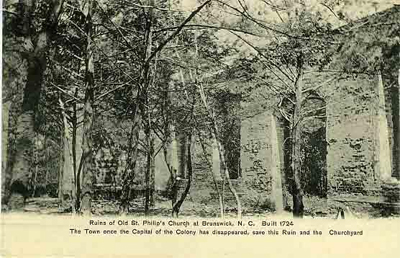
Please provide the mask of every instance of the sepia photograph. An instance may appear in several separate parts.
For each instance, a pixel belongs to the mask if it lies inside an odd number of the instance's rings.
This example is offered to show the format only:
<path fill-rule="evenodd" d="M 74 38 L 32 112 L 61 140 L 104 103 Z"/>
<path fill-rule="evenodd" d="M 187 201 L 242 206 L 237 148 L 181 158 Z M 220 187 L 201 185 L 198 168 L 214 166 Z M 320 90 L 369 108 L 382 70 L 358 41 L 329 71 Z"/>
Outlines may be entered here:
<path fill-rule="evenodd" d="M 367 230 L 360 221 L 375 223 L 396 222 L 399 233 L 400 209 L 400 2 L 393 0 L 3 0 L 2 5 L 2 89 L 1 198 L 2 250 L 10 256 L 18 243 L 10 240 L 23 225 L 27 226 L 37 217 L 47 225 L 51 219 L 68 224 L 59 228 L 60 234 L 70 237 L 105 234 L 152 236 L 198 235 L 225 236 L 231 238 L 262 235 L 285 237 L 305 235 L 353 239 L 367 237 Z M 331 228 L 325 224 L 356 220 L 355 227 Z M 312 220 L 325 225 L 304 230 L 301 223 Z M 84 227 L 72 226 L 73 220 L 86 222 Z M 77 257 L 59 253 L 51 253 L 56 257 Z M 387 244 L 386 252 L 400 248 Z M 145 257 L 166 257 L 153 252 Z M 39 254 L 34 247 L 31 254 L 26 248 L 27 255 Z M 131 250 L 131 257 L 143 257 Z M 390 238 L 390 243 L 398 242 L 400 238 Z M 375 225 L 373 236 L 380 235 Z M 385 237 L 400 235 L 385 232 Z M 88 252 L 87 257 L 101 257 Z"/>

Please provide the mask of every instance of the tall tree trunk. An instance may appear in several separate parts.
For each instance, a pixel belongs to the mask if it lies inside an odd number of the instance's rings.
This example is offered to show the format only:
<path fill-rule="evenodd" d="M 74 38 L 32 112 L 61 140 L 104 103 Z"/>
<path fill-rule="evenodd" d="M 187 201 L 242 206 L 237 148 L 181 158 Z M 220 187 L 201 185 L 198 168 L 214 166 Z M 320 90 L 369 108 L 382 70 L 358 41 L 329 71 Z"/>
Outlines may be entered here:
<path fill-rule="evenodd" d="M 151 131 L 150 125 L 148 125 L 146 136 L 147 140 L 147 149 L 148 147 L 147 156 L 147 160 L 145 178 L 146 189 L 145 202 L 145 214 L 147 215 L 149 211 L 149 206 L 151 206 L 151 199 L 153 199 L 152 194 L 153 196 L 154 190 L 154 185 L 152 182 L 153 175 L 152 174 L 152 169 L 154 162 L 154 138 Z M 149 117 L 149 119 L 149 124 L 151 121 Z"/>
<path fill-rule="evenodd" d="M 127 162 L 122 181 L 122 188 L 120 209 L 120 213 L 124 213 L 124 214 L 129 212 L 129 204 L 131 196 L 131 190 L 132 185 L 135 175 L 135 171 L 137 163 L 138 155 L 138 150 L 140 138 L 140 133 L 142 121 L 142 117 L 138 107 L 140 104 L 138 103 L 140 100 L 139 96 L 140 92 L 138 92 L 138 96 L 136 97 L 136 101 L 137 105 L 135 107 L 133 117 L 133 123 L 130 136 L 129 145 L 129 149 L 127 157 Z"/>
<path fill-rule="evenodd" d="M 32 182 L 32 193 L 31 197 L 35 197 L 37 186 L 37 182 L 38 174 L 39 166 L 38 168 L 39 161 L 38 152 L 40 151 L 39 146 L 39 135 L 37 132 L 34 141 L 35 147 L 34 145 L 33 158 L 33 166 L 31 178 Z M 45 182 L 45 185 L 47 185 L 47 179 Z M 44 158 L 47 160 L 47 157 Z"/>
<path fill-rule="evenodd" d="M 76 205 L 78 203 L 77 196 L 77 184 L 78 180 L 77 179 L 78 171 L 80 164 L 80 159 L 82 156 L 83 129 L 83 123 L 85 111 L 84 110 L 84 104 L 74 101 L 72 108 L 72 137 L 70 145 L 70 149 L 72 160 L 73 177 L 72 180 L 73 184 L 72 193 L 73 212 L 77 212 Z M 77 100 L 79 96 L 79 90 L 76 86 L 74 95 Z M 82 177 L 79 178 L 80 182 L 82 181 Z"/>
<path fill-rule="evenodd" d="M 164 101 L 163 105 L 164 123 L 164 135 L 163 148 L 164 160 L 168 170 L 170 174 L 167 185 L 166 191 L 168 196 L 171 200 L 171 206 L 172 208 L 176 200 L 177 193 L 176 182 L 178 168 L 179 164 L 178 155 L 178 143 L 176 138 L 176 134 L 174 122 L 171 118 L 171 107 L 172 97 L 170 93 L 170 86 L 167 82 L 164 86 Z M 181 75 L 182 83 L 184 86 L 184 81 Z M 182 70 L 180 70 L 180 74 L 182 75 Z"/>
<path fill-rule="evenodd" d="M 378 156 L 379 171 L 381 179 L 386 180 L 390 178 L 392 173 L 392 169 L 390 155 L 389 135 L 388 124 L 386 113 L 386 109 L 384 88 L 381 71 L 378 74 L 378 103 L 377 120 L 378 120 L 377 124 Z"/>
<path fill-rule="evenodd" d="M 173 178 L 175 181 L 178 174 L 179 159 L 178 154 L 178 143 L 176 135 L 176 130 L 174 125 L 171 125 L 171 131 L 170 135 L 171 139 L 170 148 L 170 159 L 171 175 Z"/>
<path fill-rule="evenodd" d="M 30 175 L 31 159 L 34 150 L 35 128 L 35 115 L 39 101 L 46 61 L 45 53 L 47 46 L 47 35 L 42 35 L 44 41 L 39 41 L 36 48 L 37 54 L 33 53 L 29 59 L 27 81 L 24 92 L 24 97 L 22 107 L 22 111 L 18 118 L 16 126 L 17 127 L 16 140 L 16 150 L 13 164 L 11 164 L 11 174 L 12 178 L 10 184 L 10 192 L 9 207 L 12 209 L 21 209 L 24 205 L 25 199 L 30 195 L 29 176 Z"/>
<path fill-rule="evenodd" d="M 396 133 L 397 137 L 396 148 L 397 155 L 396 153 L 397 163 L 397 173 L 395 176 L 396 178 L 400 180 L 400 68 L 399 66 L 398 73 L 398 82 L 397 87 L 398 91 L 397 98 L 399 104 L 398 107 L 396 115 L 397 117 L 396 124 L 397 122 L 397 131 Z M 398 55 L 398 63 L 400 63 L 400 52 Z"/>
<path fill-rule="evenodd" d="M 393 131 L 393 171 L 392 176 L 398 179 L 400 179 L 400 67 L 398 70 L 398 82 L 396 86 L 392 87 L 393 91 L 391 97 L 392 95 L 392 109 Z M 400 58 L 400 52 L 399 54 L 399 60 Z"/>
<path fill-rule="evenodd" d="M 59 159 L 58 178 L 58 194 L 59 206 L 61 209 L 63 202 L 63 192 L 62 194 L 63 178 L 64 162 L 64 137 L 62 137 L 60 143 L 61 148 L 62 146 L 62 151 L 60 151 L 59 155 Z"/>
<path fill-rule="evenodd" d="M 223 191 L 221 192 L 218 185 L 218 181 L 220 181 L 220 178 L 217 178 L 216 175 L 213 170 L 213 164 L 212 164 L 209 162 L 206 149 L 203 139 L 202 139 L 200 131 L 198 129 L 198 135 L 199 139 L 202 149 L 204 157 L 206 160 L 211 171 L 211 173 L 213 181 L 214 186 L 217 193 L 219 202 L 220 210 L 220 217 L 223 218 L 224 218 L 224 210 L 225 212 L 224 204 Z M 196 128 L 198 128 L 198 125 L 196 120 Z M 223 188 L 224 186 L 224 180 L 222 186 Z"/>
<path fill-rule="evenodd" d="M 213 138 L 215 139 L 212 139 L 212 170 L 213 174 L 217 181 L 223 181 L 223 179 L 221 176 L 221 163 L 218 146 L 217 139 Z"/>
<path fill-rule="evenodd" d="M 155 162 L 156 154 L 154 148 L 154 137 L 152 140 L 152 151 L 150 167 L 150 192 L 149 203 L 150 207 L 154 207 L 155 203 L 155 181 Z"/>
<path fill-rule="evenodd" d="M 288 198 L 290 194 L 290 189 L 292 189 L 292 187 L 289 183 L 293 172 L 291 166 L 292 160 L 291 162 L 292 154 L 291 156 L 292 148 L 291 127 L 291 121 L 283 117 L 284 135 L 284 141 L 283 146 L 284 150 L 283 152 L 284 166 L 284 170 L 283 183 L 282 183 L 284 190 L 284 203 L 285 209 L 289 209 L 290 205 L 289 204 Z"/>
<path fill-rule="evenodd" d="M 45 169 L 45 185 L 47 186 L 50 182 L 49 164 L 47 161 Z M 45 138 L 44 140 L 44 144 L 45 148 L 44 146 L 45 152 L 45 160 L 48 161 L 50 156 L 50 148 L 47 147 L 48 142 L 47 142 Z"/>
<path fill-rule="evenodd" d="M 147 126 L 148 126 L 146 135 L 147 135 L 148 158 L 145 179 L 146 186 L 145 209 L 145 214 L 148 214 L 150 202 L 153 198 L 154 190 L 154 183 L 152 179 L 154 178 L 153 172 L 152 168 L 154 163 L 154 139 L 152 131 L 151 111 L 148 96 L 148 90 L 151 85 L 150 78 L 150 63 L 147 63 L 147 58 L 151 55 L 152 47 L 152 38 L 153 14 L 154 0 L 150 0 L 149 3 L 150 7 L 147 19 L 146 34 L 146 51 L 144 61 L 144 66 L 143 68 L 144 72 L 143 99 L 146 103 L 146 109 L 142 108 L 142 116 L 145 116 L 145 109 L 147 112 L 147 119 L 148 117 Z"/>
<path fill-rule="evenodd" d="M 60 106 L 62 111 L 63 122 L 62 145 L 62 154 L 61 158 L 62 162 L 60 175 L 59 180 L 59 197 L 62 208 L 70 204 L 73 206 L 75 200 L 74 191 L 75 186 L 74 185 L 74 166 L 72 158 L 71 140 L 67 118 L 65 111 L 64 103 L 59 99 Z"/>
<path fill-rule="evenodd" d="M 85 30 L 87 39 L 85 65 L 86 65 L 85 76 L 85 96 L 83 129 L 82 146 L 82 154 L 77 175 L 77 201 L 76 208 L 82 212 L 82 214 L 87 215 L 91 214 L 91 204 L 93 192 L 93 185 L 95 181 L 95 178 L 92 166 L 93 162 L 93 143 L 92 134 L 95 112 L 93 108 L 95 91 L 94 86 L 94 68 L 93 51 L 94 47 L 93 40 L 93 24 L 92 17 L 93 17 L 95 1 L 93 0 L 87 0 L 84 4 L 88 5 L 83 8 L 83 12 L 85 16 Z M 82 179 L 82 186 L 81 183 L 81 177 Z"/>
<path fill-rule="evenodd" d="M 291 125 L 292 143 L 292 156 L 291 160 L 292 162 L 291 166 L 293 171 L 294 182 L 293 191 L 293 216 L 296 217 L 302 218 L 304 213 L 303 196 L 303 188 L 301 184 L 301 126 L 300 128 L 301 118 L 302 95 L 303 87 L 303 76 L 302 57 L 300 56 L 298 60 L 298 76 L 295 83 L 296 95 L 296 99 L 292 121 Z"/>
<path fill-rule="evenodd" d="M 219 196 L 219 200 L 221 213 L 221 217 L 224 217 L 224 209 L 225 205 L 224 201 L 225 191 L 225 177 L 221 177 L 221 167 L 220 152 L 218 148 L 217 139 L 213 138 L 212 149 L 212 172 L 213 178 L 215 182 Z M 221 191 L 219 191 L 218 182 L 222 183 L 221 184 Z"/>
<path fill-rule="evenodd" d="M 165 128 L 166 142 L 163 148 L 165 162 L 170 173 L 170 177 L 168 181 L 168 186 L 167 188 L 168 196 L 171 200 L 171 204 L 173 208 L 176 201 L 179 188 L 179 183 L 177 179 L 178 175 L 178 168 L 179 164 L 178 155 L 178 144 L 176 138 L 175 126 L 172 123 Z"/>
<path fill-rule="evenodd" d="M 43 25 L 43 29 L 37 34 L 31 29 L 32 23 L 32 19 L 35 7 L 32 2 L 27 1 L 21 11 L 22 28 L 21 32 L 24 36 L 24 40 L 28 46 L 33 46 L 30 52 L 26 54 L 28 63 L 27 75 L 21 112 L 16 125 L 17 129 L 15 150 L 16 149 L 14 157 L 10 157 L 10 170 L 11 176 L 9 206 L 12 209 L 19 209 L 23 208 L 26 198 L 30 195 L 29 179 L 30 159 L 34 147 L 35 115 L 39 101 L 43 82 L 43 78 L 47 63 L 46 58 L 49 45 L 50 39 L 55 32 L 58 19 L 63 4 L 63 0 L 53 0 L 49 7 L 47 18 Z M 33 38 L 37 38 L 35 44 Z"/>
<path fill-rule="evenodd" d="M 150 63 L 146 61 L 151 54 L 152 36 L 153 8 L 150 8 L 149 15 L 147 19 L 146 28 L 145 42 L 146 50 L 142 60 L 142 66 L 134 110 L 134 115 L 132 128 L 131 135 L 131 143 L 134 143 L 129 153 L 131 153 L 131 160 L 128 154 L 128 162 L 127 169 L 124 174 L 123 182 L 123 186 L 121 198 L 120 212 L 124 213 L 128 212 L 129 204 L 131 193 L 131 189 L 134 178 L 134 174 L 136 167 L 138 156 L 138 150 L 140 138 L 140 132 L 142 128 L 142 120 L 145 115 L 147 99 L 147 92 L 149 84 L 149 79 Z M 149 6 L 154 6 L 154 0 L 150 0 Z"/>
<path fill-rule="evenodd" d="M 2 104 L 2 146 L 1 144 L 2 150 L 2 162 L 1 167 L 2 165 L 1 180 L 1 199 L 2 203 L 5 203 L 5 197 L 8 195 L 7 190 L 8 186 L 7 184 L 8 180 L 8 176 L 6 172 L 7 166 L 8 155 L 9 147 L 8 149 L 9 143 L 8 144 L 9 138 L 9 116 L 11 104 L 11 102 L 7 102 Z"/>
<path fill-rule="evenodd" d="M 192 145 L 192 136 L 191 133 L 188 137 L 187 150 L 187 158 L 186 162 L 187 168 L 187 183 L 184 191 L 178 200 L 173 204 L 172 211 L 172 216 L 174 217 L 178 217 L 179 215 L 180 207 L 181 207 L 189 192 L 191 185 L 193 172 L 192 163 L 192 149 L 191 151 Z"/>

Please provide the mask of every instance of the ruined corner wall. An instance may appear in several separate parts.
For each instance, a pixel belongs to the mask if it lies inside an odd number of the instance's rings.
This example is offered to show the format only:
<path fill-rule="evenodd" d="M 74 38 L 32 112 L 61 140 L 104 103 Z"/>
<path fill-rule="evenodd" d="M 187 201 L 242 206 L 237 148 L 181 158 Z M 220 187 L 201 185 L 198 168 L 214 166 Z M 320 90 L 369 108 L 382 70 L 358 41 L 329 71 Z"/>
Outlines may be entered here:
<path fill-rule="evenodd" d="M 339 196 L 354 196 L 365 195 L 374 196 L 381 195 L 381 165 L 379 159 L 379 133 L 377 129 L 378 121 L 378 80 L 376 76 L 356 75 L 333 80 L 319 90 L 326 101 L 327 178 L 328 182 L 328 198 Z M 244 207 L 249 206 L 255 208 L 275 208 L 276 198 L 274 191 L 274 168 L 282 180 L 282 188 L 289 188 L 285 183 L 283 145 L 284 139 L 282 125 L 277 125 L 278 154 L 279 158 L 273 154 L 272 146 L 271 119 L 273 115 L 274 99 L 269 100 L 256 98 L 242 104 L 241 125 L 241 177 L 232 181 L 239 195 Z M 199 140 L 197 138 L 193 148 L 193 183 L 188 198 L 197 203 L 208 205 L 213 203 L 218 205 L 218 197 L 212 177 L 214 163 L 212 140 L 207 141 L 207 162 L 203 153 Z M 306 87 L 314 87 L 332 78 L 333 75 L 310 73 L 310 78 L 306 79 Z M 225 183 L 224 197 L 228 207 L 235 205 L 233 196 Z M 222 189 L 222 177 L 217 176 L 218 186 Z M 283 195 L 287 194 L 283 189 Z"/>
<path fill-rule="evenodd" d="M 225 205 L 227 209 L 236 207 L 234 197 L 231 192 L 230 193 L 226 180 L 223 187 L 222 173 L 221 175 L 220 164 L 217 151 L 211 139 L 202 139 L 205 149 L 205 154 L 201 145 L 200 139 L 196 136 L 193 140 L 192 149 L 192 166 L 193 172 L 191 185 L 187 199 L 199 205 L 204 205 L 205 209 L 214 205 L 219 205 L 219 199 L 213 178 L 213 174 L 215 176 L 216 182 L 220 191 L 224 193 Z M 163 191 L 167 190 L 168 179 L 170 175 L 168 169 L 165 164 L 163 153 L 160 152 L 156 157 L 156 167 L 155 174 L 156 182 L 156 189 Z M 180 189 L 179 192 L 182 193 L 187 185 L 187 171 L 179 184 Z M 241 185 L 241 180 L 231 180 L 236 190 L 240 193 Z M 182 159 L 179 159 L 179 166 L 181 166 Z M 219 160 L 216 160 L 215 154 Z M 176 154 L 180 155 L 180 151 Z"/>
<path fill-rule="evenodd" d="M 379 104 L 378 77 L 366 75 L 351 75 L 334 79 L 327 83 L 335 75 L 323 73 L 309 73 L 305 79 L 306 87 L 314 87 L 322 83 L 327 84 L 320 88 L 320 95 L 326 100 L 326 117 L 327 167 L 328 197 L 339 196 L 355 196 L 362 195 L 377 196 L 382 194 L 381 187 L 381 177 L 384 172 L 386 159 L 382 161 L 382 148 L 391 148 L 382 143 L 382 133 L 377 127 L 382 120 L 379 116 Z M 247 114 L 242 121 L 241 138 L 241 159 L 243 199 L 248 203 L 254 205 L 273 203 L 273 172 L 272 168 L 276 162 L 276 158 L 272 158 L 271 141 L 271 119 L 273 100 L 266 101 L 256 100 L 243 106 L 243 111 Z M 278 134 L 280 169 L 281 175 L 284 175 L 283 160 L 283 138 L 282 126 L 278 127 Z M 390 125 L 385 117 L 385 125 L 390 132 Z M 270 101 L 269 107 L 261 106 Z M 286 177 L 282 176 L 283 184 Z"/>
<path fill-rule="evenodd" d="M 236 207 L 236 203 L 233 195 L 230 191 L 226 179 L 224 183 L 218 152 L 216 147 L 213 143 L 213 139 L 203 140 L 206 149 L 204 154 L 199 138 L 196 137 L 192 148 L 193 158 L 193 179 L 188 198 L 194 202 L 204 205 L 205 208 L 211 205 L 219 205 L 219 199 L 218 192 L 216 188 L 216 183 L 220 193 L 224 195 L 225 207 L 228 209 Z M 235 189 L 240 193 L 242 188 L 241 179 L 231 179 Z M 215 178 L 215 183 L 213 178 Z"/>
<path fill-rule="evenodd" d="M 269 135 L 270 127 L 270 113 L 266 111 L 255 115 L 243 121 L 242 120 L 241 135 L 241 159 L 242 178 L 244 186 L 246 190 L 245 197 L 249 203 L 257 206 L 268 205 L 269 200 L 268 198 L 272 191 L 272 180 L 270 168 L 271 161 L 270 134 Z"/>
<path fill-rule="evenodd" d="M 259 90 L 264 92 L 255 92 L 251 101 L 242 103 L 241 138 L 241 165 L 242 175 L 241 182 L 242 186 L 241 191 L 242 197 L 244 204 L 255 208 L 272 209 L 282 209 L 283 205 L 283 200 L 282 191 L 284 179 L 283 144 L 284 140 L 283 131 L 283 127 L 279 125 L 274 113 L 273 108 L 276 104 L 272 94 L 267 92 L 268 88 Z M 278 142 L 273 143 L 274 139 Z M 274 149 L 272 143 L 276 147 Z"/>
<path fill-rule="evenodd" d="M 329 86 L 325 92 L 327 105 L 326 111 L 327 115 L 327 138 L 328 148 L 327 152 L 328 196 L 345 195 L 374 195 L 379 193 L 379 171 L 376 146 L 377 140 L 377 133 L 376 129 L 377 123 L 377 93 L 377 78 L 360 75 L 361 76 L 352 77 L 336 80 Z"/>

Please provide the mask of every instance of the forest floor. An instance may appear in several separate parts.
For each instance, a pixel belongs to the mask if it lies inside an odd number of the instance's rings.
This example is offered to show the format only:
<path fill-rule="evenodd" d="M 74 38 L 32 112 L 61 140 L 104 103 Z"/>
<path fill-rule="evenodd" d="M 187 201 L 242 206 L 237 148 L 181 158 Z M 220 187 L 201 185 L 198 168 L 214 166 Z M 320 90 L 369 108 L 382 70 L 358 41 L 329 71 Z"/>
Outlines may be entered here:
<path fill-rule="evenodd" d="M 394 217 L 400 217 L 398 210 L 392 210 L 377 204 L 373 205 L 367 202 L 356 202 L 341 203 L 315 197 L 305 197 L 304 200 L 305 211 L 304 218 L 320 218 L 333 219 L 337 218 L 342 209 L 346 218 L 371 218 Z M 129 214 L 134 216 L 141 217 L 147 216 L 148 217 L 171 217 L 171 200 L 160 198 L 156 198 L 155 205 L 151 207 L 147 215 L 145 215 L 143 198 L 139 198 L 132 201 L 129 210 Z M 215 218 L 219 217 L 220 209 L 218 204 L 201 204 L 193 202 L 189 199 L 184 202 L 180 210 L 179 218 Z M 58 198 L 42 197 L 32 198 L 27 200 L 23 211 L 28 213 L 45 214 L 65 214 L 71 212 L 60 208 Z M 94 200 L 92 203 L 92 213 L 96 216 L 109 216 L 118 215 L 119 207 L 119 202 L 115 200 Z M 273 212 L 268 210 L 260 210 L 243 207 L 242 214 L 244 218 L 263 218 L 277 215 Z M 226 207 L 225 212 L 225 217 L 230 218 L 236 218 L 236 208 Z M 290 211 L 285 211 L 278 215 L 286 217 L 292 217 Z M 3 205 L 2 210 L 6 211 L 7 207 Z"/>

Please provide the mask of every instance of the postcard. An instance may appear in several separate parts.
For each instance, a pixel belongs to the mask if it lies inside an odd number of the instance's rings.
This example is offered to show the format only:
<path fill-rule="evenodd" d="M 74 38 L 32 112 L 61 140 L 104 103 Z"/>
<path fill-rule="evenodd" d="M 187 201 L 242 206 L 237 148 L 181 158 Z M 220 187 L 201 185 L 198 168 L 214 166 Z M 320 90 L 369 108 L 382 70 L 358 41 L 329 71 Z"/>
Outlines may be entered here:
<path fill-rule="evenodd" d="M 396 257 L 400 250 L 400 3 L 392 0 L 373 1 L 319 0 L 29 0 L 4 0 L 2 4 L 2 107 L 0 257 L 333 257 Z"/>

